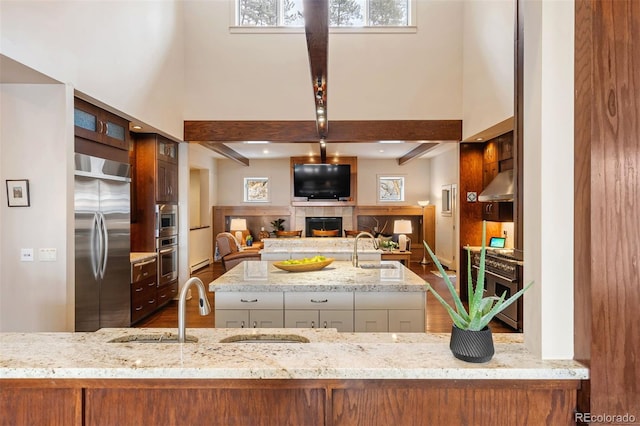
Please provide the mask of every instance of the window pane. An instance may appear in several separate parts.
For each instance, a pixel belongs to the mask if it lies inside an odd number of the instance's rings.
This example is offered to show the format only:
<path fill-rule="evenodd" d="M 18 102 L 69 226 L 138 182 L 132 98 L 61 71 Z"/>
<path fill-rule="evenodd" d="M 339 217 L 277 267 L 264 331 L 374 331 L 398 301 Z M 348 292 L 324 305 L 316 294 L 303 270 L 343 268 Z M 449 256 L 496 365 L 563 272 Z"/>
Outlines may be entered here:
<path fill-rule="evenodd" d="M 332 26 L 344 27 L 349 26 L 365 26 L 363 12 L 365 9 L 365 4 L 366 0 L 330 0 L 329 5 L 329 25 Z"/>
<path fill-rule="evenodd" d="M 283 26 L 304 26 L 303 9 L 303 5 L 302 0 L 283 0 L 283 11 L 284 9 L 283 17 L 284 15 L 283 21 L 284 19 Z"/>
<path fill-rule="evenodd" d="M 369 7 L 369 25 L 374 26 L 408 26 L 408 0 L 370 0 Z"/>
<path fill-rule="evenodd" d="M 277 26 L 277 0 L 238 0 L 239 4 L 238 25 L 255 26 Z"/>

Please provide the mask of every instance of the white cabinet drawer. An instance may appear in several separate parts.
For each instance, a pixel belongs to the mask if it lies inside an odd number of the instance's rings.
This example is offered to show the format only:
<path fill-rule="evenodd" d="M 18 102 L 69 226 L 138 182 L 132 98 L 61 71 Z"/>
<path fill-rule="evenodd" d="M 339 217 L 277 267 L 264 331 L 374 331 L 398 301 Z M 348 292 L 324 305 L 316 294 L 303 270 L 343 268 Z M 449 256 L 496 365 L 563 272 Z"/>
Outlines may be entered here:
<path fill-rule="evenodd" d="M 353 293 L 341 292 L 291 292 L 284 294 L 285 306 L 286 309 L 312 309 L 316 310 L 333 309 L 340 309 L 353 310 Z"/>
<path fill-rule="evenodd" d="M 363 292 L 361 293 L 355 293 L 355 309 L 424 309 L 425 303 L 425 292 Z"/>
<path fill-rule="evenodd" d="M 216 309 L 283 309 L 283 292 L 215 292 L 215 303 Z"/>

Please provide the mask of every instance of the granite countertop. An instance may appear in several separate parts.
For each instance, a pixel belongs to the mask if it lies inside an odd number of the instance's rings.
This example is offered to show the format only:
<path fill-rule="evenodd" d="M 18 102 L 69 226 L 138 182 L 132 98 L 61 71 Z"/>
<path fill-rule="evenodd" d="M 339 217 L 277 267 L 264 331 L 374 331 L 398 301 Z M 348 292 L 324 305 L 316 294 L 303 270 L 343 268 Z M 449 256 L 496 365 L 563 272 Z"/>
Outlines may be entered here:
<path fill-rule="evenodd" d="M 157 253 L 155 252 L 131 252 L 130 255 L 130 263 L 134 263 L 150 259 L 157 257 Z"/>
<path fill-rule="evenodd" d="M 267 253 L 275 253 L 288 252 L 303 253 L 307 252 L 312 253 L 352 253 L 354 248 L 355 238 L 349 238 L 333 237 L 329 238 L 323 237 L 306 237 L 304 238 L 271 238 L 263 240 L 264 246 L 263 251 Z M 382 251 L 374 248 L 374 241 L 370 238 L 361 238 L 358 242 L 358 253 L 378 253 Z"/>
<path fill-rule="evenodd" d="M 574 360 L 542 360 L 529 353 L 522 342 L 522 334 L 494 334 L 495 354 L 491 361 L 481 364 L 467 363 L 454 358 L 449 349 L 449 335 L 424 333 L 339 333 L 334 329 L 187 329 L 187 335 L 198 339 L 197 343 L 107 343 L 112 339 L 124 336 L 177 333 L 177 329 L 103 329 L 93 333 L 0 333 L 0 377 L 8 379 L 116 379 L 369 379 L 528 380 L 580 380 L 589 378 L 589 369 Z M 264 333 L 304 336 L 310 343 L 220 343 L 222 339 L 237 335 L 250 335 Z"/>
<path fill-rule="evenodd" d="M 209 284 L 209 290 L 214 292 L 227 291 L 242 291 L 247 292 L 260 291 L 357 291 L 382 292 L 386 291 L 403 292 L 426 292 L 425 281 L 416 274 L 397 261 L 383 261 L 379 262 L 361 261 L 359 265 L 372 264 L 389 264 L 394 269 L 367 269 L 354 267 L 350 261 L 335 261 L 321 270 L 306 272 L 289 272 L 276 268 L 273 261 L 245 261 L 236 266 Z"/>

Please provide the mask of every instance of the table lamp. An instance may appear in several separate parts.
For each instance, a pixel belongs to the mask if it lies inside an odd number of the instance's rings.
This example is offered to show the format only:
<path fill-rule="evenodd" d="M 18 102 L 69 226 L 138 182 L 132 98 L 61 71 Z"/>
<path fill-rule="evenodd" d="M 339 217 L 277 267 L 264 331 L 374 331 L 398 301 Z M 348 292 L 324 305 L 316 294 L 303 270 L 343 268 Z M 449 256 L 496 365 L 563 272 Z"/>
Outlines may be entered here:
<path fill-rule="evenodd" d="M 231 219 L 230 227 L 230 231 L 235 233 L 236 238 L 241 245 L 243 244 L 243 233 L 247 228 L 247 224 L 246 219 L 234 218 L 236 219 Z"/>
<path fill-rule="evenodd" d="M 422 210 L 422 221 L 421 219 L 422 227 L 422 239 L 425 240 L 424 225 L 424 210 L 427 205 L 429 205 L 429 200 L 420 200 L 422 201 L 418 201 L 418 205 L 421 206 Z M 426 248 L 424 245 L 424 240 L 423 242 L 423 258 L 420 263 L 423 265 L 425 265 L 428 263 L 426 259 Z"/>
<path fill-rule="evenodd" d="M 407 245 L 407 238 L 406 234 L 412 233 L 412 225 L 410 220 L 395 220 L 394 223 L 394 228 L 393 232 L 400 235 L 398 237 L 399 251 L 406 251 Z"/>

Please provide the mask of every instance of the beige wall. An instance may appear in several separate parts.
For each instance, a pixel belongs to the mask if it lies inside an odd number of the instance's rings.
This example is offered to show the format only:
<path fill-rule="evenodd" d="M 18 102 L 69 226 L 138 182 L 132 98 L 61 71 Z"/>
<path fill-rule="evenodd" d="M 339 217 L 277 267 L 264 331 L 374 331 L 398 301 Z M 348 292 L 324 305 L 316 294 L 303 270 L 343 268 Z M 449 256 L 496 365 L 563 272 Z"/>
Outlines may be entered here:
<path fill-rule="evenodd" d="M 73 107 L 71 90 L 64 85 L 5 85 L 0 85 L 0 106 L 2 121 L 0 128 L 0 181 L 4 183 L 6 179 L 29 179 L 30 207 L 8 207 L 6 189 L 2 188 L 0 223 L 1 246 L 0 269 L 0 331 L 72 331 L 74 298 L 73 275 L 73 161 L 73 124 L 71 120 Z M 40 248 L 51 248 L 57 251 L 57 261 L 40 261 L 38 252 Z M 34 262 L 20 262 L 20 248 L 33 248 Z"/>
<path fill-rule="evenodd" d="M 395 34 L 329 33 L 328 108 L 329 120 L 366 119 L 460 119 L 462 115 L 462 1 L 421 0 L 416 4 L 418 32 Z M 192 119 L 240 120 L 245 119 L 274 120 L 314 120 L 310 73 L 304 32 L 288 33 L 234 33 L 229 31 L 231 1 L 189 1 L 184 3 L 186 20 L 190 23 L 186 27 L 186 100 L 185 118 Z"/>

